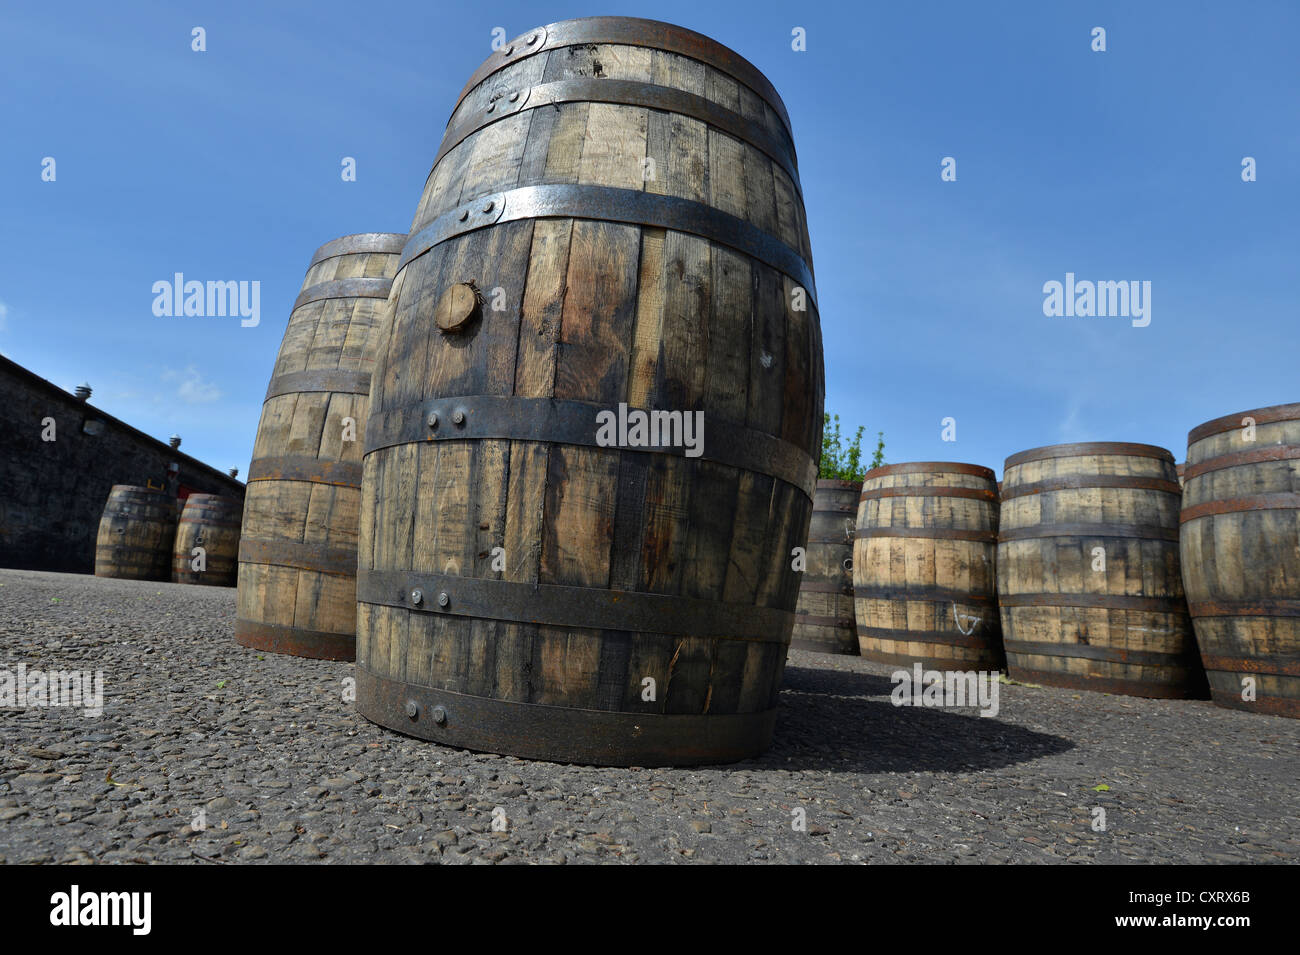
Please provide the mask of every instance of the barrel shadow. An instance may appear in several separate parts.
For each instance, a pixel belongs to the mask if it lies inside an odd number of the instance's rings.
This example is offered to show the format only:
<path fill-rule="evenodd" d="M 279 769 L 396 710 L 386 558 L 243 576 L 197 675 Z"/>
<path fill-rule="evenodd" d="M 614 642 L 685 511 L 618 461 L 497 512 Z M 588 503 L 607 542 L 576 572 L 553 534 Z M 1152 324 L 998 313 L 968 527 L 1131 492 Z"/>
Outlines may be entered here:
<path fill-rule="evenodd" d="M 888 696 L 893 687 L 887 678 L 868 674 L 807 670 L 787 667 L 772 748 L 754 764 L 771 768 L 832 770 L 869 773 L 926 771 L 963 772 L 1003 768 L 1068 751 L 1076 745 L 1068 739 L 1015 726 L 995 718 L 981 717 L 973 708 L 960 711 L 893 705 Z"/>

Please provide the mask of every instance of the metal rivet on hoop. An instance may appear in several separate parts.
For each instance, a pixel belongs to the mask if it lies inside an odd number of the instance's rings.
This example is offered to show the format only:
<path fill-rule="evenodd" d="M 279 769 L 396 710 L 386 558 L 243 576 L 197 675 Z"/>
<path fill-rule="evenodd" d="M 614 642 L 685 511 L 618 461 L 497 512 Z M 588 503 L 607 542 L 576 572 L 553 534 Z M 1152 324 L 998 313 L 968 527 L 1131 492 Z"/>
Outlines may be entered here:
<path fill-rule="evenodd" d="M 405 712 L 408 717 L 413 720 L 417 719 L 419 711 L 418 704 L 413 700 L 408 700 L 405 705 Z"/>
<path fill-rule="evenodd" d="M 444 607 L 449 606 L 449 595 L 445 592 L 441 592 L 438 597 L 438 602 L 439 606 Z"/>
<path fill-rule="evenodd" d="M 410 599 L 413 604 L 418 605 L 422 603 L 423 598 L 422 591 L 418 589 L 413 589 L 410 594 Z"/>
<path fill-rule="evenodd" d="M 434 721 L 438 725 L 444 725 L 447 721 L 447 714 L 445 710 L 442 706 L 435 706 L 431 712 L 431 715 Z"/>

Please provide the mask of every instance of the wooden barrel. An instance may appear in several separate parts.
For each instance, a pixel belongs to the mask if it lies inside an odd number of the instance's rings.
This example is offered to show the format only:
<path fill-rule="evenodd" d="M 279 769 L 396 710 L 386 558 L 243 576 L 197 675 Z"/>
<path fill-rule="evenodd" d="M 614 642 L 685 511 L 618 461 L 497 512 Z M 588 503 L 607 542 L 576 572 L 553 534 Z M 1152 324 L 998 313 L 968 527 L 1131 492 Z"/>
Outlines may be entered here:
<path fill-rule="evenodd" d="M 1098 442 L 1060 445 L 1024 451 L 1005 460 L 998 551 L 998 593 L 1009 676 L 1026 682 L 1148 697 L 1205 696 L 1205 689 L 1182 588 L 1178 554 L 1178 514 L 1180 495 L 1173 456 L 1162 448 L 1140 444 Z"/>
<path fill-rule="evenodd" d="M 861 655 L 876 662 L 943 670 L 1000 670 L 1002 657 L 995 588 L 995 554 L 998 515 L 995 475 L 990 469 L 972 464 L 948 462 L 917 462 L 882 466 L 865 473 L 858 512 L 853 571 L 856 616 Z"/>
<path fill-rule="evenodd" d="M 165 493 L 140 486 L 114 485 L 111 490 L 100 521 L 96 545 L 95 572 L 96 576 L 149 580 L 169 580 L 173 541 L 176 527 L 176 500 Z"/>
<path fill-rule="evenodd" d="M 857 655 L 859 651 L 854 614 L 852 571 L 853 541 L 861 483 L 836 480 L 817 480 L 813 501 L 813 509 L 805 557 L 806 565 L 801 577 L 791 648 L 836 654 Z"/>
<path fill-rule="evenodd" d="M 1251 410 L 1208 422 L 1189 432 L 1183 503 L 1181 547 L 1183 578 L 1200 651 L 1214 701 L 1220 705 L 1300 718 L 1300 403 Z"/>
<path fill-rule="evenodd" d="M 792 141 L 780 100 L 759 72 L 726 48 L 689 30 L 644 20 L 593 17 L 532 30 L 489 58 L 462 93 L 429 178 L 394 283 L 392 321 L 382 325 L 367 431 L 358 575 L 357 706 L 371 720 L 409 734 L 467 748 L 568 762 L 642 766 L 718 762 L 753 756 L 769 746 L 798 589 L 793 549 L 806 543 L 821 436 L 823 381 L 821 338 Z"/>
<path fill-rule="evenodd" d="M 177 526 L 173 551 L 172 582 L 220 586 L 235 586 L 237 577 L 237 561 L 243 503 L 240 499 L 216 494 L 191 494 L 185 500 Z M 195 553 L 196 548 L 203 548 L 200 554 Z"/>
<path fill-rule="evenodd" d="M 348 235 L 325 244 L 314 254 L 288 324 L 266 394 L 248 476 L 239 553 L 236 641 L 244 646 L 309 657 L 351 661 L 354 657 L 356 616 L 355 573 L 363 442 L 372 367 L 372 331 L 386 310 L 392 279 L 405 236 L 386 233 Z"/>

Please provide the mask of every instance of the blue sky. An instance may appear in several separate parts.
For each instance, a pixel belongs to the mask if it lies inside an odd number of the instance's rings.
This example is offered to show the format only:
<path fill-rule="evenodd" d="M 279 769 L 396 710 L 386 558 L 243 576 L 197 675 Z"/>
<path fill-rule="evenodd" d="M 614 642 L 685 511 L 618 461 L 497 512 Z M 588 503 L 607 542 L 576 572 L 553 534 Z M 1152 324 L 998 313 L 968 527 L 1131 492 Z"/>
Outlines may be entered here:
<path fill-rule="evenodd" d="M 89 380 L 98 406 L 159 437 L 182 433 L 186 451 L 218 467 L 246 471 L 266 382 L 311 251 L 345 232 L 407 230 L 454 99 L 501 27 L 512 37 L 540 23 L 596 14 L 642 15 L 690 26 L 734 48 L 772 79 L 792 117 L 812 240 L 826 351 L 827 409 L 886 436 L 888 460 L 963 460 L 995 467 L 1019 449 L 1064 441 L 1123 440 L 1162 444 L 1182 459 L 1188 429 L 1210 417 L 1300 397 L 1300 67 L 1300 3 L 681 3 L 278 3 L 12 3 L 0 15 L 0 352 L 68 389 Z M 262 324 L 251 329 L 230 318 L 156 318 L 151 285 L 180 271 L 191 278 L 260 280 Z M 1070 272 L 1080 279 L 1151 281 L 1151 325 L 1135 329 L 1126 318 L 1046 318 L 1042 285 Z M 340 180 L 341 157 L 357 158 L 358 181 Z M 190 51 L 192 27 L 206 28 L 207 53 Z M 1256 158 L 1258 182 L 1241 182 L 1242 157 Z M 957 182 L 940 181 L 940 161 L 956 158 Z M 1106 28 L 1107 52 L 1090 50 L 1093 27 Z M 941 420 L 956 418 L 956 443 L 941 441 Z M 57 181 L 40 181 L 45 156 L 56 158 Z M 806 29 L 807 51 L 791 50 L 793 28 Z"/>

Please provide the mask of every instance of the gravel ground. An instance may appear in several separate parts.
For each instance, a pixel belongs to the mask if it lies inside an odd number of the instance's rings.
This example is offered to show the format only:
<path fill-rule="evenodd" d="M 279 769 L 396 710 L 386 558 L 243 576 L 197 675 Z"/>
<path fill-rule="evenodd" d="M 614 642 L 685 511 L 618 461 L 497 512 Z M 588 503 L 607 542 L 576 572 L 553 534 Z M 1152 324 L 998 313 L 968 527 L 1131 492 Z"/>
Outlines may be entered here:
<path fill-rule="evenodd" d="M 1224 710 L 1205 702 L 1159 701 L 1013 685 L 1001 687 L 999 715 L 981 718 L 974 709 L 897 708 L 890 703 L 890 668 L 856 659 L 792 651 L 772 750 L 760 759 L 734 765 L 680 770 L 575 767 L 452 750 L 391 733 L 363 720 L 343 696 L 353 666 L 259 653 L 233 643 L 234 590 L 0 570 L 0 669 L 104 670 L 104 713 L 98 718 L 64 708 L 0 709 L 0 862 L 729 862 L 1295 862 L 1300 856 L 1295 784 L 1300 774 L 1300 721 Z M 1097 808 L 1105 811 L 1105 831 L 1094 830 Z"/>

